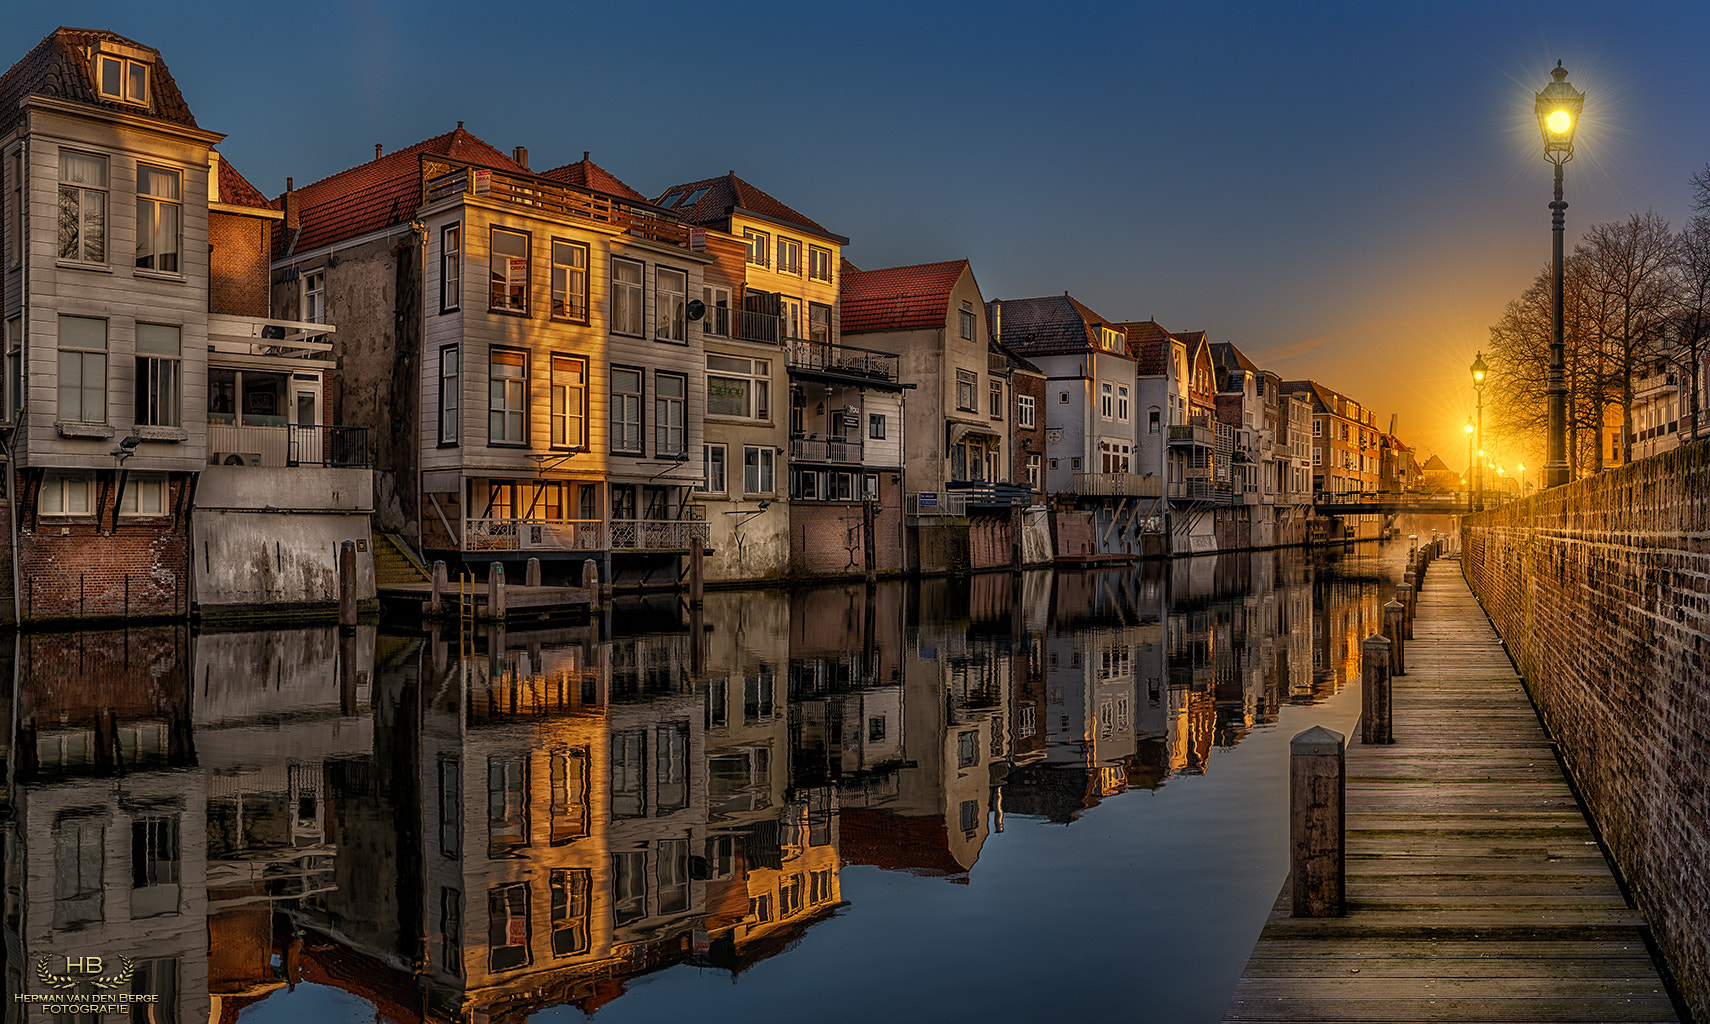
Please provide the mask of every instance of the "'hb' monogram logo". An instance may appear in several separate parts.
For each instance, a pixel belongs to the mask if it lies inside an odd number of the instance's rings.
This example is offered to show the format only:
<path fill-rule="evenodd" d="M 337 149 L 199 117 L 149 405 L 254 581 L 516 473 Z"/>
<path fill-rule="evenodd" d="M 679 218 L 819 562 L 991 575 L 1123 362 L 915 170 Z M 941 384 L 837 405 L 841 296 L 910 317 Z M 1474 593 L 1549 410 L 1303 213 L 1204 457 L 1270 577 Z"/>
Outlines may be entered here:
<path fill-rule="evenodd" d="M 89 956 L 76 958 L 66 957 L 66 969 L 68 973 L 93 974 L 99 975 L 105 970 L 102 957 Z"/>
<path fill-rule="evenodd" d="M 36 973 L 41 982 L 54 989 L 70 989 L 82 983 L 89 983 L 99 990 L 113 989 L 130 983 L 136 969 L 134 963 L 128 958 L 121 955 L 118 959 L 122 967 L 115 973 L 110 975 L 104 973 L 104 958 L 95 956 L 65 957 L 65 974 L 52 974 L 48 968 L 50 958 L 44 955 L 39 958 Z"/>

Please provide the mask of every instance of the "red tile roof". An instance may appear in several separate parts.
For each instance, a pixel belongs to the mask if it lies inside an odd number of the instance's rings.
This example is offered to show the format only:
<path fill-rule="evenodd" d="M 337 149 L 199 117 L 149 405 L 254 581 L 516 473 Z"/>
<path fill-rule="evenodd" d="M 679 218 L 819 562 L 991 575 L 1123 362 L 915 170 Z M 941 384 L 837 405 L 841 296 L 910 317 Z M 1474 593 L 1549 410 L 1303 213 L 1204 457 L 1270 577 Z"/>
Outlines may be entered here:
<path fill-rule="evenodd" d="M 648 198 L 635 190 L 611 173 L 590 160 L 586 150 L 582 160 L 541 172 L 541 176 L 572 185 L 644 203 L 649 202 Z"/>
<path fill-rule="evenodd" d="M 845 334 L 880 331 L 943 327 L 948 323 L 950 296 L 962 274 L 969 271 L 969 261 L 960 260 L 846 273 L 840 286 L 841 332 Z"/>
<path fill-rule="evenodd" d="M 107 31 L 59 27 L 0 76 L 0 132 L 22 120 L 21 102 L 26 96 L 41 95 L 94 106 L 117 112 L 136 113 L 138 106 L 102 98 L 97 91 L 92 62 L 84 56 L 85 49 L 104 41 L 149 51 L 153 48 Z M 149 116 L 188 127 L 198 127 L 164 61 L 157 56 L 151 68 Z"/>
<path fill-rule="evenodd" d="M 419 156 L 426 153 L 502 170 L 527 173 L 515 160 L 464 130 L 460 124 L 454 131 L 423 141 L 307 185 L 291 194 L 291 201 L 297 208 L 302 230 L 296 232 L 287 227 L 276 233 L 275 259 L 410 221 L 419 205 L 420 187 Z"/>
<path fill-rule="evenodd" d="M 988 323 L 993 323 L 992 306 L 1001 301 L 1002 306 L 1000 342 L 1024 357 L 1035 358 L 1042 356 L 1074 353 L 1100 348 L 1097 327 L 1114 323 L 1067 295 L 1037 298 L 993 300 L 987 303 Z"/>
<path fill-rule="evenodd" d="M 222 155 L 218 163 L 218 179 L 219 201 L 224 204 L 262 209 L 275 209 L 274 205 L 258 190 Z"/>
<path fill-rule="evenodd" d="M 848 239 L 832 232 L 816 222 L 784 204 L 769 194 L 729 172 L 724 176 L 676 185 L 666 190 L 656 201 L 689 223 L 702 226 L 725 225 L 727 230 L 731 213 L 738 209 L 756 214 L 765 219 L 792 226 L 842 244 L 848 244 Z M 691 206 L 681 206 L 682 200 L 704 188 L 706 192 Z"/>
<path fill-rule="evenodd" d="M 1129 353 L 1137 360 L 1140 375 L 1157 376 L 1167 373 L 1169 349 L 1173 336 L 1153 319 L 1147 321 L 1129 322 L 1116 325 L 1126 331 Z"/>

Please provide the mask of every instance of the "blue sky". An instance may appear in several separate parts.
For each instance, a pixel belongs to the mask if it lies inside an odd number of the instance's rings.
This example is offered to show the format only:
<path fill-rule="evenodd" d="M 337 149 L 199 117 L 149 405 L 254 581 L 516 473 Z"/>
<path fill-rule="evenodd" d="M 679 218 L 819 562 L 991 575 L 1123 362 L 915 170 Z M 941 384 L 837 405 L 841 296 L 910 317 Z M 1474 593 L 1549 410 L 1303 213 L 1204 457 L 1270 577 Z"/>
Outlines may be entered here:
<path fill-rule="evenodd" d="M 457 121 L 502 150 L 526 145 L 537 169 L 579 158 L 583 150 L 643 193 L 731 170 L 852 240 L 847 256 L 864 268 L 968 257 L 988 299 L 1070 292 L 1111 319 L 1155 317 L 1172 330 L 1204 329 L 1289 378 L 1311 376 L 1399 419 L 1402 437 L 1460 466 L 1472 397 L 1466 369 L 1493 321 L 1548 260 L 1550 175 L 1529 107 L 1558 58 L 1589 97 L 1575 160 L 1567 166 L 1569 245 L 1588 225 L 1652 208 L 1676 224 L 1689 214 L 1687 176 L 1710 161 L 1702 50 L 1710 34 L 1710 3 L 1084 4 L 1057 10 L 1018 4 L 480 4 L 381 0 L 255 5 L 191 2 L 153 6 L 62 0 L 50 6 L 7 5 L 0 15 L 12 61 L 59 24 L 111 29 L 160 49 L 202 126 L 229 134 L 221 150 L 266 194 L 278 194 L 288 174 L 302 184 L 454 127 Z"/>

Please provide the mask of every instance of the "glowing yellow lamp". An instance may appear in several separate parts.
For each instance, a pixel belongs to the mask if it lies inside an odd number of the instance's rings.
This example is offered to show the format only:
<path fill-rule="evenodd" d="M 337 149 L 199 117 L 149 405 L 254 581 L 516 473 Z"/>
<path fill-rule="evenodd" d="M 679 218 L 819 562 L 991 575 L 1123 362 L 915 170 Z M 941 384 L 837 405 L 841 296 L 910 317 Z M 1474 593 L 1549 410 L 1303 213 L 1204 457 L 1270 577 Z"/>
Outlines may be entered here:
<path fill-rule="evenodd" d="M 1547 115 L 1546 124 L 1549 133 L 1556 135 L 1562 135 L 1567 133 L 1572 125 L 1572 115 L 1566 110 L 1558 109 Z"/>

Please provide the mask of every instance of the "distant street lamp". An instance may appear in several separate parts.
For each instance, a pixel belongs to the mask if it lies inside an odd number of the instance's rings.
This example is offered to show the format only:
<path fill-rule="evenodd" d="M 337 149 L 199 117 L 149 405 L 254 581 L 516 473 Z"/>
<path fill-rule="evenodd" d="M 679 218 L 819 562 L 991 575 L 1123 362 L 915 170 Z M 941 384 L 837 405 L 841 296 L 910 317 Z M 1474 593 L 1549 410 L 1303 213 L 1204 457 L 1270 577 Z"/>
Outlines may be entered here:
<path fill-rule="evenodd" d="M 1480 352 L 1475 354 L 1475 359 L 1470 368 L 1477 397 L 1477 406 L 1478 424 L 1477 435 L 1481 459 L 1484 453 L 1482 443 L 1482 395 L 1488 369 Z M 1482 465 L 1476 478 L 1478 505 L 1482 510 L 1483 505 L 1484 477 Z"/>
<path fill-rule="evenodd" d="M 1545 156 L 1554 166 L 1553 237 L 1552 331 L 1547 385 L 1548 405 L 1548 429 L 1545 487 L 1555 487 L 1568 483 L 1563 298 L 1563 239 L 1566 203 L 1563 199 L 1563 165 L 1573 156 L 1573 138 L 1584 103 L 1584 94 L 1567 83 L 1567 72 L 1559 60 L 1558 65 L 1551 73 L 1553 82 L 1535 95 L 1535 111 L 1544 140 Z"/>

